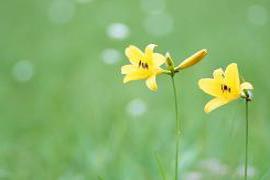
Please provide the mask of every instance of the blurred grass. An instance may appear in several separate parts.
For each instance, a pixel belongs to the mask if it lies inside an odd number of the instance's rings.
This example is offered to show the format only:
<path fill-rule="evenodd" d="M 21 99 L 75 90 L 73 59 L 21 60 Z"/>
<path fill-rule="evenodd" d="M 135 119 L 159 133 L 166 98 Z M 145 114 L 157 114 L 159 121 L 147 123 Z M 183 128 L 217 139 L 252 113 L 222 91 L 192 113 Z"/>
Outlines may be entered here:
<path fill-rule="evenodd" d="M 198 89 L 197 80 L 202 77 L 208 77 L 215 68 L 224 67 L 231 62 L 237 62 L 243 76 L 255 86 L 254 101 L 250 106 L 250 164 L 255 168 L 256 173 L 253 179 L 270 179 L 270 150 L 269 95 L 270 83 L 267 79 L 270 65 L 269 60 L 270 56 L 268 51 L 270 47 L 269 34 L 269 1 L 265 0 L 259 1 L 212 1 L 208 0 L 198 1 L 187 1 L 167 0 L 165 12 L 171 16 L 174 23 L 172 32 L 161 36 L 155 36 L 147 32 L 143 25 L 144 19 L 149 15 L 141 9 L 141 1 L 106 0 L 94 0 L 88 3 L 80 3 L 74 0 L 64 0 L 74 5 L 74 14 L 67 23 L 54 23 L 49 14 L 52 3 L 57 0 L 44 1 L 40 0 L 15 0 L 0 2 L 0 130 L 0 179 L 97 179 L 99 175 L 105 179 L 161 179 L 153 153 L 159 153 L 167 174 L 173 175 L 174 141 L 174 124 L 172 91 L 168 76 L 158 78 L 159 90 L 156 94 L 146 89 L 143 82 L 135 82 L 123 86 L 119 67 L 127 63 L 124 53 L 125 46 L 134 44 L 142 48 L 150 42 L 158 44 L 158 51 L 163 52 L 169 51 L 178 62 L 201 48 L 207 48 L 210 54 L 203 62 L 179 74 L 176 78 L 180 99 L 180 114 L 183 132 L 181 144 L 182 173 L 197 172 L 202 173 L 205 179 L 239 179 L 236 170 L 243 160 L 244 134 L 244 102 L 239 101 L 223 107 L 208 115 L 203 112 L 203 106 L 210 98 Z M 228 167 L 229 173 L 221 177 L 201 168 L 199 165 L 202 160 L 216 158 Z M 130 28 L 130 35 L 122 41 L 109 38 L 106 34 L 107 28 L 113 22 L 124 23 Z M 33 65 L 33 76 L 29 81 L 20 82 L 13 73 L 15 64 L 25 59 Z M 267 10 L 267 23 L 261 26 L 250 23 L 247 17 L 249 7 L 258 4 Z M 147 110 L 142 116 L 132 117 L 126 111 L 127 104 L 134 98 L 141 98 L 146 104 Z M 107 48 L 115 48 L 122 53 L 121 61 L 112 65 L 104 64 L 101 59 L 101 52 Z"/>

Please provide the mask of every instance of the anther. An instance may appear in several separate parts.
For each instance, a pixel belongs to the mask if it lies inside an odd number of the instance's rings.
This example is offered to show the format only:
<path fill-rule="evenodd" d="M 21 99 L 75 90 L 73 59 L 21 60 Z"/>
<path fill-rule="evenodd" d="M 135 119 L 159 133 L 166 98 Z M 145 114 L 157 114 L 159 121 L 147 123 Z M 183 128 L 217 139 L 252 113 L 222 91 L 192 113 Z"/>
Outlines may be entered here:
<path fill-rule="evenodd" d="M 145 68 L 148 69 L 148 65 L 149 64 L 145 63 Z"/>

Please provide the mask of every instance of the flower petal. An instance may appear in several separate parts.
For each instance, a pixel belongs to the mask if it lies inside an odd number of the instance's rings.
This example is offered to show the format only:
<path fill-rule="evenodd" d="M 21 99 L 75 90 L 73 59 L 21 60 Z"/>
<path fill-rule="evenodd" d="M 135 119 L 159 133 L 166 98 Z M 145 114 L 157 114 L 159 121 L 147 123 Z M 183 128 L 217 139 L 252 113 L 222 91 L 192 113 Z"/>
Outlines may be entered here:
<path fill-rule="evenodd" d="M 149 89 L 153 91 L 157 91 L 158 87 L 157 88 L 156 77 L 157 76 L 153 75 L 149 77 L 146 81 L 146 85 Z"/>
<path fill-rule="evenodd" d="M 205 105 L 204 111 L 207 113 L 208 113 L 221 106 L 229 102 L 230 101 L 223 99 L 219 98 L 215 98 L 211 100 Z"/>
<path fill-rule="evenodd" d="M 223 81 L 225 76 L 224 75 L 224 70 L 223 72 L 222 68 L 218 68 L 220 69 L 217 69 L 213 72 L 213 76 L 215 80 L 222 82 Z"/>
<path fill-rule="evenodd" d="M 200 79 L 198 84 L 199 84 L 200 89 L 201 89 L 206 93 L 216 97 L 223 95 L 221 94 L 220 85 L 215 79 L 207 78 L 203 78 L 205 79 Z"/>
<path fill-rule="evenodd" d="M 138 70 L 127 74 L 124 78 L 123 83 L 126 83 L 130 81 L 137 80 L 145 79 L 150 76 L 149 75 L 149 74 L 144 72 L 144 70 Z"/>
<path fill-rule="evenodd" d="M 125 65 L 121 67 L 121 72 L 122 74 L 126 74 L 136 71 L 137 68 L 135 68 L 137 67 L 131 64 L 127 65 Z"/>
<path fill-rule="evenodd" d="M 240 84 L 238 68 L 236 63 L 231 63 L 233 64 L 229 64 L 226 69 L 225 74 L 225 79 L 228 85 L 232 88 L 233 94 L 240 94 Z"/>
<path fill-rule="evenodd" d="M 241 84 L 240 87 L 241 91 L 246 90 L 244 89 L 249 90 L 253 89 L 253 88 L 252 84 L 248 82 L 245 82 Z"/>
<path fill-rule="evenodd" d="M 146 46 L 145 51 L 145 59 L 149 59 L 148 60 L 153 58 L 153 52 L 155 47 L 156 47 L 158 46 L 154 44 L 150 44 Z"/>
<path fill-rule="evenodd" d="M 131 45 L 125 49 L 125 53 L 129 60 L 132 64 L 136 64 L 137 65 L 142 58 L 143 56 L 143 52 L 138 48 L 135 46 Z"/>
<path fill-rule="evenodd" d="M 154 64 L 158 67 L 165 63 L 166 59 L 163 55 L 158 53 L 154 53 L 153 58 L 153 60 Z"/>

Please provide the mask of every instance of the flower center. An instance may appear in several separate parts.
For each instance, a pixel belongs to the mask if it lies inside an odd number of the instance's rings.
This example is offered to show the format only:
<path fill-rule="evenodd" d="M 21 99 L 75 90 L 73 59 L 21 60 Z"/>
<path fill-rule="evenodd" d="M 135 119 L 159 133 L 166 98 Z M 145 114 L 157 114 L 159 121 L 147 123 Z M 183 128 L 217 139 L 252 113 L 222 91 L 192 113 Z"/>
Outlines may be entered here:
<path fill-rule="evenodd" d="M 147 63 L 143 62 L 140 60 L 138 66 L 139 68 L 148 69 L 149 67 Z"/>
<path fill-rule="evenodd" d="M 231 92 L 231 88 L 225 84 L 221 84 L 221 89 L 223 93 L 227 92 L 230 93 Z"/>

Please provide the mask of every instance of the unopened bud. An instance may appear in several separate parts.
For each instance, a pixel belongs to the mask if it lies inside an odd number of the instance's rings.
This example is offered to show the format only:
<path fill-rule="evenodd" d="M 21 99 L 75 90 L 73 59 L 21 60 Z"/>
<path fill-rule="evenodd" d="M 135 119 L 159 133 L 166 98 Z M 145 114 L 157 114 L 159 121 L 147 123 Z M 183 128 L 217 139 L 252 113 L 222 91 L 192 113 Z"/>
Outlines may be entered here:
<path fill-rule="evenodd" d="M 248 90 L 246 89 L 241 92 L 241 97 L 245 99 L 247 100 L 245 101 L 251 101 L 253 99 L 253 95 L 251 90 Z"/>
<path fill-rule="evenodd" d="M 168 67 L 168 70 L 171 70 L 169 71 L 174 72 L 174 63 L 169 53 L 167 52 L 165 56 L 166 58 L 166 63 Z"/>
<path fill-rule="evenodd" d="M 187 68 L 197 63 L 201 60 L 207 55 L 207 50 L 205 49 L 203 49 L 199 51 L 194 54 L 183 61 L 180 65 L 176 67 L 176 70 L 179 70 Z"/>

